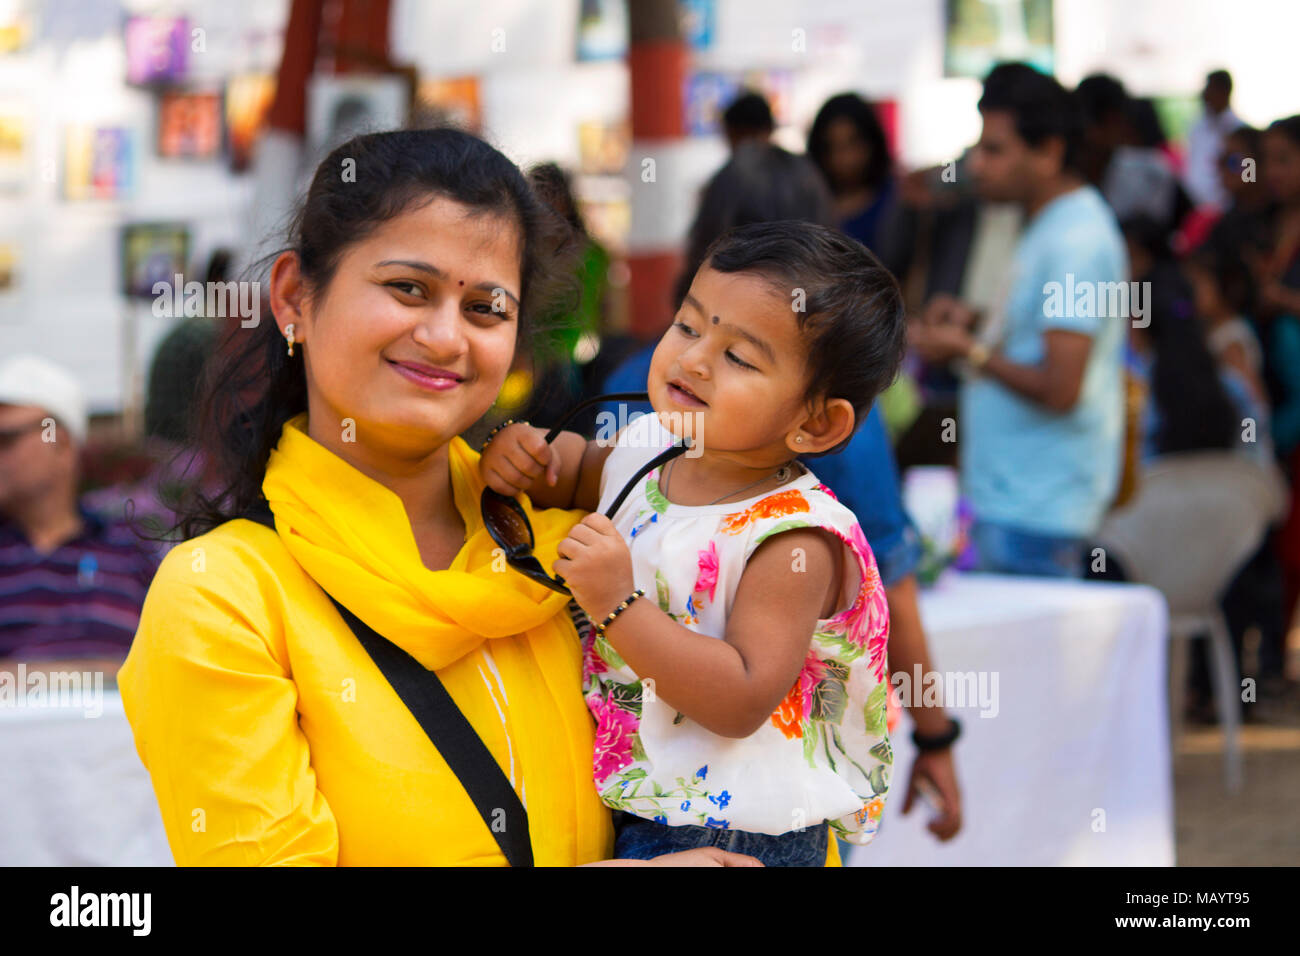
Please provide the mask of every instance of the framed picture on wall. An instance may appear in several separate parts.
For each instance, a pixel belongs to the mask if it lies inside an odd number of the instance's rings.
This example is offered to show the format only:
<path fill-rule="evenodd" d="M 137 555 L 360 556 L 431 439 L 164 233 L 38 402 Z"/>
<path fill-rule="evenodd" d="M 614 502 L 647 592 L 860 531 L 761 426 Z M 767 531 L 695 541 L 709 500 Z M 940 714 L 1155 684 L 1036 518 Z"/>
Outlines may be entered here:
<path fill-rule="evenodd" d="M 132 16 L 127 19 L 125 30 L 125 43 L 127 82 L 134 85 L 172 84 L 183 79 L 187 69 L 190 34 L 188 21 L 183 18 L 167 17 Z"/>
<path fill-rule="evenodd" d="M 158 156 L 169 159 L 212 159 L 220 154 L 223 138 L 223 111 L 222 94 L 217 91 L 189 91 L 169 90 L 161 93 L 158 99 L 157 130 L 156 141 Z"/>
<path fill-rule="evenodd" d="M 266 124 L 275 91 L 275 77 L 270 74 L 249 73 L 233 76 L 227 83 L 225 95 L 225 118 L 231 168 L 238 173 L 246 170 L 251 163 L 253 149 Z"/>
<path fill-rule="evenodd" d="M 406 124 L 410 111 L 412 94 L 407 79 L 401 75 L 334 75 L 318 74 L 311 78 L 308 88 L 308 139 L 313 151 L 322 154 L 359 134 L 400 129 Z"/>
<path fill-rule="evenodd" d="M 28 177 L 27 143 L 29 138 L 29 116 L 23 109 L 0 104 L 0 192 L 19 193 L 25 190 Z"/>
<path fill-rule="evenodd" d="M 96 199 L 107 200 L 123 199 L 130 196 L 134 185 L 134 138 L 132 130 L 122 127 L 98 127 L 74 125 L 65 130 L 63 193 L 65 199 L 75 201 Z"/>
<path fill-rule="evenodd" d="M 121 229 L 122 292 L 129 297 L 140 299 L 155 299 L 154 284 L 165 281 L 170 288 L 176 284 L 176 276 L 185 274 L 190 248 L 190 230 L 185 223 L 146 222 L 125 224 Z M 175 296 L 183 295 L 184 289 L 174 291 Z"/>
<path fill-rule="evenodd" d="M 1007 61 L 1023 61 L 1048 74 L 1054 72 L 1053 0 L 945 0 L 945 45 L 944 62 L 946 75 L 983 79 L 995 64 Z"/>

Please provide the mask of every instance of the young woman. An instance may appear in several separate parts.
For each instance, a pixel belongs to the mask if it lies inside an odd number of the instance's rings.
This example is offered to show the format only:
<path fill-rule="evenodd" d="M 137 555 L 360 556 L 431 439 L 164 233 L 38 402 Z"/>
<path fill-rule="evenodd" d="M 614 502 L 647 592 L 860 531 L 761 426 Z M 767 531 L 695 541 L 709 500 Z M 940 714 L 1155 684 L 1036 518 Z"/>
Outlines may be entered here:
<path fill-rule="evenodd" d="M 181 527 L 187 539 L 166 555 L 146 600 L 138 633 L 118 681 L 139 752 L 152 777 L 170 844 L 178 864 L 503 865 L 506 858 L 468 794 L 334 607 L 331 597 L 438 676 L 526 806 L 537 865 L 583 865 L 611 857 L 613 828 L 592 784 L 593 725 L 581 695 L 582 656 L 565 598 L 506 568 L 479 517 L 478 455 L 458 435 L 491 406 L 509 369 L 522 323 L 542 297 L 548 220 L 517 168 L 497 151 L 463 132 L 423 129 L 361 136 L 323 160 L 291 232 L 291 248 L 276 257 L 269 279 L 274 322 L 235 332 L 241 337 L 210 378 L 200 432 L 225 470 L 223 493 L 194 501 Z M 557 545 L 580 517 L 579 511 L 534 511 L 525 501 L 542 561 L 550 567 Z M 658 858 L 679 865 L 755 865 L 751 858 L 709 849 Z M 276 530 L 239 517 L 264 496 Z"/>

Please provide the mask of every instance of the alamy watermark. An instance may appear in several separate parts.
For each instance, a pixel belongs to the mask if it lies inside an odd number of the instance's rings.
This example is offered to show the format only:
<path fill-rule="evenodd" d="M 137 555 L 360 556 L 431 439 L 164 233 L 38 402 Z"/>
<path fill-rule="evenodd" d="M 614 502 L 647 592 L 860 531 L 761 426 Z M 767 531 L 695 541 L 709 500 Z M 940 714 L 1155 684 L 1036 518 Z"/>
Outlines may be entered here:
<path fill-rule="evenodd" d="M 999 711 L 998 694 L 999 674 L 995 671 L 962 672 L 952 671 L 923 671 L 919 663 L 914 665 L 912 675 L 903 670 L 890 673 L 890 681 L 902 706 L 909 708 L 930 707 L 952 708 L 956 709 L 978 707 L 982 718 L 996 717 Z"/>
<path fill-rule="evenodd" d="M 37 707 L 81 709 L 85 717 L 95 719 L 103 714 L 103 687 L 104 675 L 102 671 L 60 671 L 34 668 L 29 672 L 27 664 L 19 662 L 14 671 L 0 671 L 0 707 Z"/>
<path fill-rule="evenodd" d="M 172 282 L 156 281 L 151 288 L 154 298 L 152 309 L 153 315 L 160 318 L 193 317 L 224 318 L 239 317 L 241 328 L 256 328 L 260 322 L 261 293 L 260 282 L 216 281 L 203 283 L 196 281 L 184 282 L 183 275 L 177 273 Z"/>
<path fill-rule="evenodd" d="M 689 440 L 689 447 L 683 457 L 696 458 L 702 456 L 704 444 L 704 425 L 702 417 L 695 413 L 671 411 L 652 413 L 657 415 L 661 425 L 680 438 Z M 616 444 L 618 433 L 645 413 L 639 411 L 629 414 L 628 405 L 619 403 L 616 412 L 603 410 L 596 415 L 596 430 L 594 440 L 598 446 L 609 447 Z M 659 447 L 648 440 L 639 441 L 629 435 L 622 440 L 627 447 Z M 653 433 L 646 431 L 647 436 Z"/>
<path fill-rule="evenodd" d="M 1043 285 L 1044 315 L 1049 318 L 1133 318 L 1133 327 L 1143 329 L 1150 325 L 1151 282 L 1102 282 L 1086 280 L 1076 281 L 1074 273 L 1066 273 L 1065 282 L 1049 281 Z"/>

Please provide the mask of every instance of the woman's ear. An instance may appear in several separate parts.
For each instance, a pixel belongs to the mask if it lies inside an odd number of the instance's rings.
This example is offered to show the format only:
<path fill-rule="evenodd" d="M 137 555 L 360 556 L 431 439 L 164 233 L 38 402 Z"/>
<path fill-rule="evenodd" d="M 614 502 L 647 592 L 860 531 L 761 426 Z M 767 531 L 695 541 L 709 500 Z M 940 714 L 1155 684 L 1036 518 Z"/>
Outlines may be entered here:
<path fill-rule="evenodd" d="M 300 343 L 306 341 L 310 319 L 309 310 L 305 308 L 308 296 L 306 284 L 300 270 L 297 255 L 292 252 L 284 252 L 279 255 L 273 265 L 270 274 L 270 302 L 273 315 L 283 336 L 287 324 L 294 324 L 294 341 Z"/>
<path fill-rule="evenodd" d="M 844 398 L 832 398 L 824 401 L 793 431 L 787 435 L 787 447 L 796 454 L 817 453 L 838 445 L 853 433 L 856 417 L 852 404 Z"/>

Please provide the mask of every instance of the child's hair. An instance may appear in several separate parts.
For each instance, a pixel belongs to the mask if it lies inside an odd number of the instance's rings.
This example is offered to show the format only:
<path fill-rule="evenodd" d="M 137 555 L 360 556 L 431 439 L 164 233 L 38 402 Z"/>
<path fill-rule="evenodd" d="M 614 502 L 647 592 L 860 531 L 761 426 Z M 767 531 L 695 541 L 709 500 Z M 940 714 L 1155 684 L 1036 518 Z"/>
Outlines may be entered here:
<path fill-rule="evenodd" d="M 854 407 L 856 428 L 864 421 L 877 395 L 891 384 L 898 371 L 905 348 L 905 315 L 900 288 L 891 273 L 860 243 L 831 228 L 797 219 L 741 225 L 718 237 L 705 252 L 704 264 L 720 273 L 752 273 L 767 279 L 781 295 L 788 299 L 808 346 L 806 399 L 843 398 Z M 829 454 L 847 446 L 849 438 L 819 454 Z"/>

